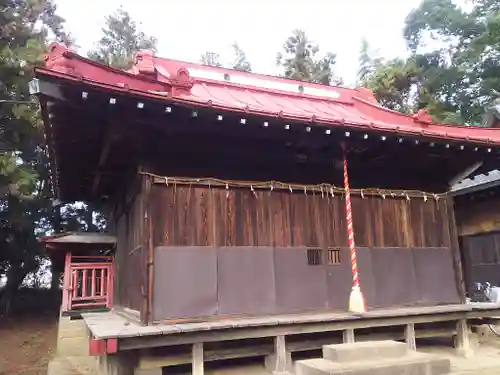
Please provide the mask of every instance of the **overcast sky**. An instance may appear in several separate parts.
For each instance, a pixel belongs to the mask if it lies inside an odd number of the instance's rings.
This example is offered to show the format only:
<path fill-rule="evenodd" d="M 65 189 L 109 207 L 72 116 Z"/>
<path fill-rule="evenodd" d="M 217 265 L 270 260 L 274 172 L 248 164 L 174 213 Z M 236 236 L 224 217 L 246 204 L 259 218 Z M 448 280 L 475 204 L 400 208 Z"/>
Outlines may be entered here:
<path fill-rule="evenodd" d="M 141 26 L 146 33 L 159 38 L 158 56 L 197 62 L 206 50 L 220 53 L 224 61 L 230 61 L 232 57 L 230 46 L 236 41 L 246 53 L 254 72 L 277 75 L 276 55 L 293 29 L 302 28 L 312 40 L 319 45 L 321 51 L 338 53 L 337 75 L 343 77 L 347 85 L 355 82 L 361 38 L 366 38 L 374 49 L 378 49 L 381 55 L 387 57 L 405 56 L 406 52 L 402 31 L 406 15 L 419 4 L 420 0 L 257 0 L 250 1 L 224 0 L 89 0 L 83 2 L 72 0 L 56 0 L 59 12 L 67 21 L 67 28 L 72 34 L 84 54 L 99 38 L 106 16 L 122 5 Z"/>

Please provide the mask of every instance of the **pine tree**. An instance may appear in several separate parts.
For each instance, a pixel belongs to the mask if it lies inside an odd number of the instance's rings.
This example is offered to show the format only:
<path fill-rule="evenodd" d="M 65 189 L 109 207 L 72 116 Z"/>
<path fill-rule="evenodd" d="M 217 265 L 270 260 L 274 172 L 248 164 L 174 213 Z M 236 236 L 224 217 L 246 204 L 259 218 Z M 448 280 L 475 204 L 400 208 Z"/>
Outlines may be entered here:
<path fill-rule="evenodd" d="M 0 298 L 0 314 L 8 311 L 11 299 L 27 274 L 36 270 L 42 257 L 40 246 L 36 240 L 37 231 L 50 215 L 48 172 L 48 165 L 44 145 L 44 139 L 37 104 L 30 96 L 28 90 L 28 82 L 33 76 L 33 66 L 43 62 L 43 56 L 49 35 L 53 35 L 58 41 L 69 42 L 69 37 L 62 31 L 63 19 L 56 14 L 56 7 L 51 0 L 11 0 L 0 2 L 0 81 L 0 276 L 7 275 L 7 284 Z"/>
<path fill-rule="evenodd" d="M 101 63 L 120 69 L 128 69 L 132 67 L 135 54 L 140 50 L 151 50 L 156 53 L 157 47 L 157 39 L 151 36 L 147 36 L 144 32 L 140 30 L 138 25 L 124 9 L 120 7 L 112 14 L 106 17 L 106 26 L 102 30 L 103 35 L 97 43 L 92 51 L 88 53 L 88 57 Z"/>
<path fill-rule="evenodd" d="M 359 58 L 358 78 L 358 82 L 362 83 L 366 81 L 368 77 L 372 74 L 375 68 L 369 49 L 370 49 L 367 39 L 362 39 Z"/>
<path fill-rule="evenodd" d="M 251 72 L 251 65 L 247 59 L 246 56 L 245 52 L 241 49 L 237 43 L 234 43 L 232 47 L 233 47 L 235 58 L 233 65 L 233 69 L 244 72 Z"/>
<path fill-rule="evenodd" d="M 284 77 L 306 82 L 318 83 L 326 85 L 337 84 L 341 84 L 341 80 L 334 76 L 334 69 L 336 61 L 336 55 L 328 52 L 324 58 L 318 58 L 319 48 L 310 41 L 304 31 L 300 30 L 294 30 L 291 36 L 288 38 L 283 46 L 283 52 L 278 53 L 277 58 L 277 64 L 284 69 Z"/>

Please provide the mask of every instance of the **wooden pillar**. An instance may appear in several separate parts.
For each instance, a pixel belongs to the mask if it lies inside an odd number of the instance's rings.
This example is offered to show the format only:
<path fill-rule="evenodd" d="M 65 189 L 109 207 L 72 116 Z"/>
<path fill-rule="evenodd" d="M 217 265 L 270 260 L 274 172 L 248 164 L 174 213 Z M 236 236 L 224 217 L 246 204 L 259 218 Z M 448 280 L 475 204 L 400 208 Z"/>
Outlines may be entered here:
<path fill-rule="evenodd" d="M 66 251 L 65 256 L 64 272 L 63 281 L 63 286 L 62 307 L 62 311 L 71 311 L 71 286 L 72 282 L 71 265 L 71 253 Z"/>
<path fill-rule="evenodd" d="M 466 303 L 466 295 L 465 276 L 463 271 L 462 260 L 458 238 L 453 201 L 450 197 L 447 202 L 447 211 L 449 219 L 449 223 L 450 245 L 453 257 L 453 263 L 455 275 L 457 289 L 462 303 Z"/>
<path fill-rule="evenodd" d="M 347 329 L 342 332 L 343 339 L 343 343 L 355 343 L 355 338 L 354 329 Z"/>
<path fill-rule="evenodd" d="M 54 254 L 51 254 L 51 292 L 55 294 L 59 294 L 60 278 L 61 272 L 64 272 L 65 266 L 60 256 L 57 251 L 54 251 Z M 57 204 L 53 205 L 53 224 L 54 232 L 57 234 L 62 232 L 61 221 L 61 206 L 58 201 Z"/>
<path fill-rule="evenodd" d="M 192 375 L 204 375 L 204 360 L 203 343 L 194 343 L 192 349 Z"/>
<path fill-rule="evenodd" d="M 284 374 L 288 374 L 292 366 L 291 353 L 286 350 L 286 339 L 284 335 L 279 335 L 274 338 L 274 353 L 266 357 L 265 362 L 265 366 L 268 371 L 275 375 Z"/>
<path fill-rule="evenodd" d="M 470 339 L 469 335 L 470 333 L 468 324 L 466 318 L 457 321 L 457 334 L 455 338 L 455 347 L 458 355 L 462 356 L 467 358 L 472 356 L 473 352 L 470 343 Z"/>
<path fill-rule="evenodd" d="M 409 350 L 415 351 L 416 349 L 416 341 L 414 323 L 408 323 L 405 327 L 405 340 Z"/>
<path fill-rule="evenodd" d="M 276 365 L 275 372 L 277 373 L 281 373 L 286 371 L 287 369 L 286 346 L 285 342 L 285 338 L 284 334 L 279 336 L 275 337 L 274 341 L 275 343 Z"/>

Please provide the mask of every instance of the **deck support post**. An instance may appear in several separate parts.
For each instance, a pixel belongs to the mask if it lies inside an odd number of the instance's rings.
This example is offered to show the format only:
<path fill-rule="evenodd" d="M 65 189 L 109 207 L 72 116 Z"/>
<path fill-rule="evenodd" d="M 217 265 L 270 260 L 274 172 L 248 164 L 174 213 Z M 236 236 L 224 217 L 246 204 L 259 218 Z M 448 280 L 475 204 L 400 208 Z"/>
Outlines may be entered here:
<path fill-rule="evenodd" d="M 284 335 L 280 335 L 275 337 L 274 338 L 274 354 L 270 355 L 265 358 L 265 365 L 266 369 L 272 373 L 273 375 L 288 374 L 292 366 L 291 353 L 286 350 L 286 341 Z"/>
<path fill-rule="evenodd" d="M 408 349 L 414 351 L 416 350 L 416 340 L 414 323 L 408 323 L 405 327 L 405 339 Z"/>
<path fill-rule="evenodd" d="M 106 354 L 102 356 L 98 359 L 98 370 L 100 374 L 107 375 L 147 375 L 143 373 L 138 373 L 136 367 L 136 359 L 134 355 L 131 356 L 129 353 L 125 354 L 122 352 L 111 354 Z"/>
<path fill-rule="evenodd" d="M 192 347 L 192 375 L 204 375 L 204 354 L 203 343 L 195 343 Z"/>
<path fill-rule="evenodd" d="M 347 329 L 342 332 L 343 342 L 344 343 L 355 343 L 355 338 L 354 329 Z"/>
<path fill-rule="evenodd" d="M 462 319 L 457 322 L 457 327 L 456 329 L 457 333 L 455 339 L 455 347 L 458 355 L 468 358 L 473 355 L 473 351 L 470 344 L 470 332 L 468 324 L 466 319 Z"/>

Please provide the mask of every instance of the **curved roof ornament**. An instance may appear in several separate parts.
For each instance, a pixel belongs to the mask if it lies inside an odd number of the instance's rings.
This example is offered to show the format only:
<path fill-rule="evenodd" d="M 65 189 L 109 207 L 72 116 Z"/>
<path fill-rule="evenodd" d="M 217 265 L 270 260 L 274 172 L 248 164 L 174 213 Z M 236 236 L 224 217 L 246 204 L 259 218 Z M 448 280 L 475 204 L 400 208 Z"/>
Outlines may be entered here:
<path fill-rule="evenodd" d="M 426 109 L 419 109 L 416 114 L 413 115 L 413 117 L 414 121 L 425 125 L 428 125 L 433 123 L 433 119 Z"/>

